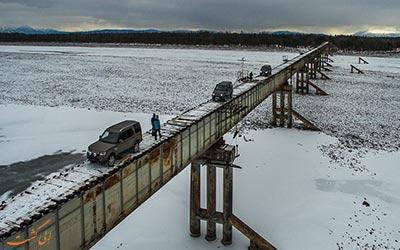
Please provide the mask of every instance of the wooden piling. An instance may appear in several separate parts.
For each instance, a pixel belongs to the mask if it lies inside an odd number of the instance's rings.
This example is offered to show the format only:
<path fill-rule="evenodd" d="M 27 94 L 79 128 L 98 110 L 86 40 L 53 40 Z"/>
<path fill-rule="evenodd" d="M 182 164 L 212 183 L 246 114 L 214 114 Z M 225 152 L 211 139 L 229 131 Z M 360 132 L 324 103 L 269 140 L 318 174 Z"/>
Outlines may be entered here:
<path fill-rule="evenodd" d="M 293 124 L 292 109 L 293 109 L 292 98 L 293 98 L 292 93 L 292 88 L 289 84 L 287 89 L 288 101 L 287 103 L 288 107 L 288 128 L 292 128 Z"/>
<path fill-rule="evenodd" d="M 279 91 L 280 98 L 279 117 L 279 125 L 280 127 L 284 127 L 285 116 L 284 112 L 285 104 L 285 95 L 284 91 L 280 90 L 282 91 Z"/>
<path fill-rule="evenodd" d="M 231 166 L 227 165 L 228 166 L 224 166 L 223 175 L 224 175 L 223 186 L 223 217 L 224 215 L 223 233 L 222 244 L 226 246 L 227 245 L 231 245 L 232 243 L 232 225 L 230 221 L 230 217 L 232 216 L 233 204 L 233 172 Z"/>
<path fill-rule="evenodd" d="M 190 232 L 192 237 L 198 237 L 201 235 L 200 220 L 197 216 L 199 212 L 200 208 L 200 163 L 196 161 L 194 161 L 191 165 L 191 169 L 190 192 Z"/>
<path fill-rule="evenodd" d="M 309 70 L 310 69 L 305 66 L 305 67 L 298 72 L 297 71 L 296 84 L 296 93 L 307 94 L 309 93 L 309 87 L 308 83 L 310 78 Z M 311 67 L 315 67 L 313 66 L 308 66 Z M 313 69 L 314 71 L 314 68 Z"/>
<path fill-rule="evenodd" d="M 216 238 L 216 223 L 214 218 L 216 211 L 216 167 L 210 164 L 207 164 L 207 212 L 210 219 L 207 222 L 207 233 L 206 237 L 205 237 L 207 241 L 214 241 Z"/>
<path fill-rule="evenodd" d="M 308 64 L 307 65 L 308 70 L 309 74 L 309 77 L 312 79 L 316 79 L 316 66 L 315 59 L 314 61 Z"/>
<path fill-rule="evenodd" d="M 272 97 L 272 124 L 273 126 L 277 126 L 277 111 L 276 113 L 277 105 L 277 94 L 276 92 L 277 91 L 273 92 Z"/>

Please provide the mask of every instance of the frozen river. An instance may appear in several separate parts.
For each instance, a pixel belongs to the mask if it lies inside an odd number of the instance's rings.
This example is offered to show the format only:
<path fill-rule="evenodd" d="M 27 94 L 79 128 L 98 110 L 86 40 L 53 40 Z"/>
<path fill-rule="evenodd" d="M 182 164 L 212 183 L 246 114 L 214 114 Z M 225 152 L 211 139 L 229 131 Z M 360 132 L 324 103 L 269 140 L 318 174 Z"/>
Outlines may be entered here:
<path fill-rule="evenodd" d="M 267 64 L 275 66 L 281 63 L 284 55 L 291 57 L 298 55 L 293 53 L 227 50 L 171 49 L 76 47 L 8 46 L 0 46 L 0 104 L 9 103 L 48 106 L 66 106 L 125 112 L 151 113 L 154 111 L 169 114 L 176 114 L 195 106 L 209 99 L 215 84 L 224 80 L 235 81 L 237 71 L 241 70 L 242 64 L 241 58 L 245 58 L 245 69 L 252 71 L 257 75 L 262 65 Z M 392 73 L 400 72 L 400 59 L 378 58 L 365 58 L 370 61 L 371 65 L 358 65 L 362 69 L 372 69 Z M 350 69 L 350 63 L 356 64 L 358 57 L 337 56 L 335 65 L 343 69 Z"/>

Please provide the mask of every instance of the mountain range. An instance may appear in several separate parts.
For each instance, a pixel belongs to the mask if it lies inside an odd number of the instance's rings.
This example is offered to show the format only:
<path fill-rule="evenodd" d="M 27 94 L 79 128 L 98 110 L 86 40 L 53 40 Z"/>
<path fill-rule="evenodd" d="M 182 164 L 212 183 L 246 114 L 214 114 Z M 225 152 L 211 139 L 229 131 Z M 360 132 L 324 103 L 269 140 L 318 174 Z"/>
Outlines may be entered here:
<path fill-rule="evenodd" d="M 35 28 L 28 26 L 21 26 L 19 27 L 0 27 L 0 33 L 17 33 L 29 35 L 55 34 L 66 34 L 73 33 L 75 32 L 59 31 L 61 30 L 51 29 L 45 29 Z M 153 29 L 97 29 L 99 30 L 82 31 L 79 33 L 94 34 L 103 34 L 109 33 L 113 34 L 118 33 L 157 33 L 164 32 L 163 30 Z M 175 30 L 170 32 L 181 33 L 189 33 L 193 31 L 187 30 Z"/>
<path fill-rule="evenodd" d="M 29 26 L 22 26 L 18 27 L 0 27 L 0 33 L 18 33 L 30 35 L 39 34 L 58 34 L 67 33 L 53 29 L 39 29 L 33 28 Z"/>
<path fill-rule="evenodd" d="M 391 38 L 400 37 L 400 33 L 373 33 L 366 31 L 362 31 L 355 33 L 354 36 L 365 37 L 386 37 Z"/>
<path fill-rule="evenodd" d="M 29 35 L 59 34 L 63 34 L 74 33 L 72 32 L 61 31 L 54 29 L 45 29 L 35 28 L 25 25 L 27 26 L 13 27 L 0 27 L 0 33 L 19 33 Z M 157 29 L 99 29 L 97 30 L 83 31 L 80 33 L 93 34 L 101 34 L 132 33 L 160 33 L 165 31 Z M 373 33 L 366 31 L 361 31 L 353 34 L 354 36 L 363 37 L 400 37 L 400 33 Z M 289 31 L 281 30 L 283 31 L 263 32 L 264 33 L 278 35 L 290 35 L 305 34 L 300 32 Z M 180 29 L 178 30 L 173 30 L 168 32 L 181 33 L 185 33 L 198 32 L 184 29 Z M 202 31 L 215 32 L 217 31 L 204 30 Z"/>

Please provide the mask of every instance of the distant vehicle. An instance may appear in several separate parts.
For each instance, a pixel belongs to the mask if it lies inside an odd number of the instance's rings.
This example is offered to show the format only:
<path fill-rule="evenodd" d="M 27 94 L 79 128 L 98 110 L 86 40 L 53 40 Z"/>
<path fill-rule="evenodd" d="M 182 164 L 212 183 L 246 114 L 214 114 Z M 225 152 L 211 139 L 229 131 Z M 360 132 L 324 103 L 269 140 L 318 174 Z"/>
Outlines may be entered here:
<path fill-rule="evenodd" d="M 228 100 L 232 98 L 233 94 L 233 86 L 232 82 L 228 81 L 225 81 L 218 83 L 215 88 L 212 95 L 212 100 L 215 101 L 221 101 L 223 102 Z"/>
<path fill-rule="evenodd" d="M 139 145 L 142 140 L 142 132 L 141 127 L 139 122 L 127 120 L 116 124 L 106 129 L 96 142 L 92 144 L 88 147 L 87 156 L 90 162 L 107 163 L 108 166 L 113 166 L 117 158 L 124 152 L 131 150 L 134 152 L 139 152 Z"/>
<path fill-rule="evenodd" d="M 272 73 L 272 69 L 271 65 L 264 65 L 263 67 L 262 65 L 260 72 L 260 76 L 262 76 L 266 77 L 271 75 Z"/>
<path fill-rule="evenodd" d="M 285 63 L 289 61 L 289 59 L 287 55 L 284 55 L 282 58 L 283 62 L 285 62 Z"/>

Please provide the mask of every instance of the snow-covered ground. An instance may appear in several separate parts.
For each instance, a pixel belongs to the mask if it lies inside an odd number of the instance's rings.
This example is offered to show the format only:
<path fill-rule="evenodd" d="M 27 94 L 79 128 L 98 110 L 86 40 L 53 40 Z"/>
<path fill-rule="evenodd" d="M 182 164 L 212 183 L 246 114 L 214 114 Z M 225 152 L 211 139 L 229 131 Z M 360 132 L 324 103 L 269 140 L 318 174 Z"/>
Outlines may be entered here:
<path fill-rule="evenodd" d="M 399 163 L 400 157 L 400 59 L 367 57 L 369 65 L 358 65 L 358 56 L 334 56 L 334 72 L 328 73 L 334 80 L 314 82 L 331 94 L 327 97 L 294 95 L 295 109 L 322 128 L 323 133 L 318 133 L 281 129 L 259 130 L 269 124 L 270 99 L 249 115 L 244 124 L 246 138 L 254 141 L 245 142 L 242 137 L 233 142 L 227 134 L 227 142 L 239 145 L 241 155 L 236 162 L 244 168 L 235 172 L 235 213 L 261 234 L 281 249 L 365 249 L 392 249 L 399 249 L 400 201 Z M 138 119 L 146 130 L 149 126 L 148 119 L 151 113 L 178 114 L 208 100 L 215 83 L 224 80 L 234 80 L 236 71 L 240 69 L 242 56 L 246 59 L 245 68 L 256 72 L 264 64 L 279 65 L 283 55 L 295 56 L 289 53 L 216 50 L 172 49 L 0 46 L 0 165 L 29 160 L 43 155 L 69 151 L 82 152 L 105 127 L 123 119 Z M 184 249 L 221 248 L 220 242 L 209 243 L 201 239 L 191 239 L 188 233 L 188 168 L 134 212 L 93 249 Z M 247 241 L 235 231 L 234 249 L 246 249 Z M 366 71 L 366 75 L 350 74 L 350 63 Z"/>
<path fill-rule="evenodd" d="M 244 52 L 238 51 L 159 49 L 115 48 L 98 48 L 6 46 L 0 46 L 0 72 L 2 76 L 0 80 L 0 103 L 7 103 L 30 104 L 48 106 L 67 106 L 127 112 L 140 112 L 144 113 L 159 112 L 170 114 L 176 114 L 193 107 L 209 99 L 216 83 L 225 80 L 235 80 L 235 75 L 241 66 L 241 58 L 245 57 L 248 68 L 256 73 L 262 65 L 267 63 L 275 65 L 282 61 L 282 54 L 271 52 Z M 295 54 L 286 53 L 291 57 Z"/>

